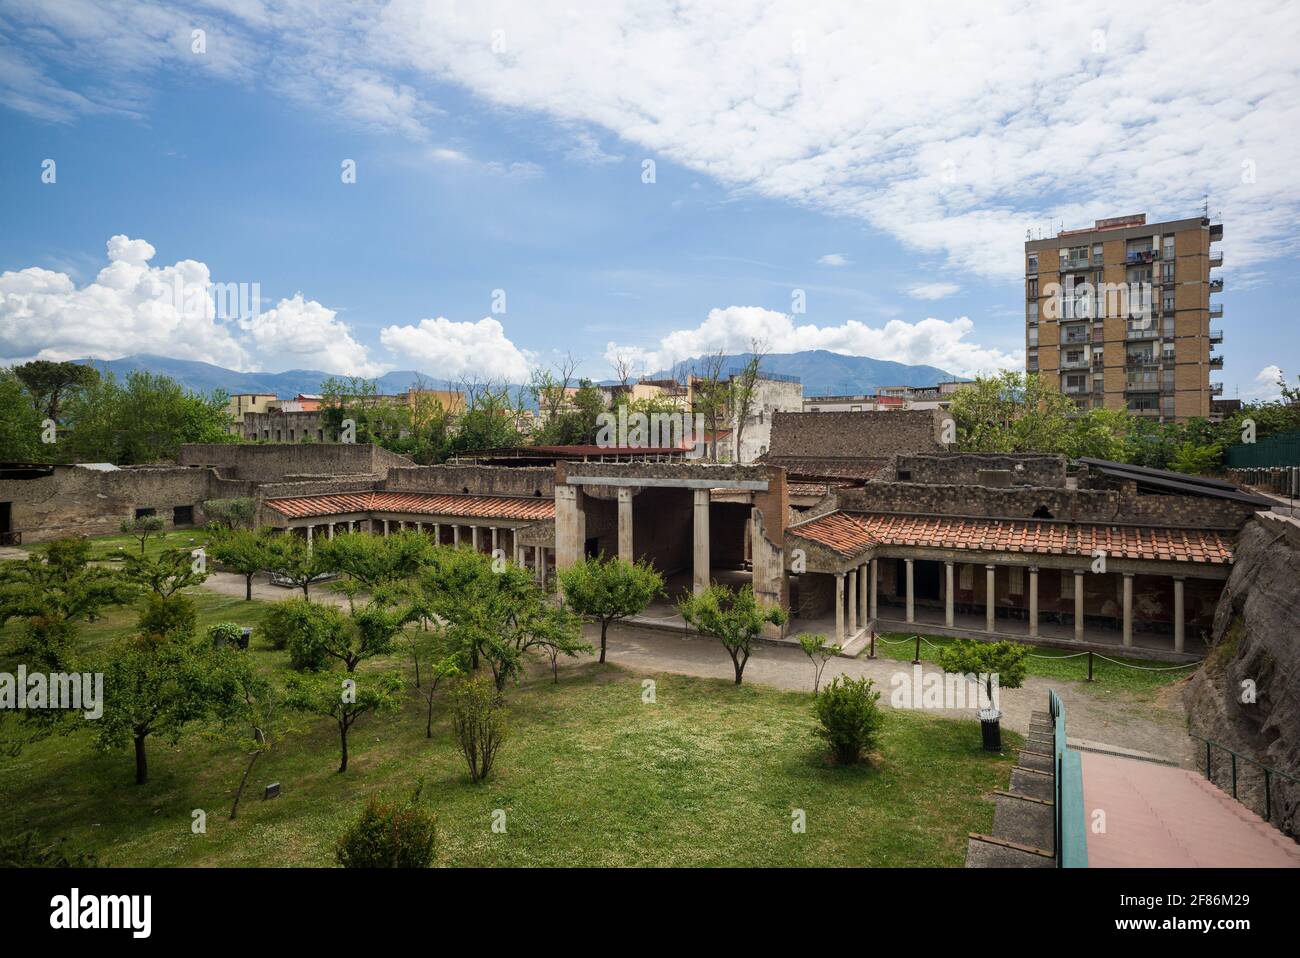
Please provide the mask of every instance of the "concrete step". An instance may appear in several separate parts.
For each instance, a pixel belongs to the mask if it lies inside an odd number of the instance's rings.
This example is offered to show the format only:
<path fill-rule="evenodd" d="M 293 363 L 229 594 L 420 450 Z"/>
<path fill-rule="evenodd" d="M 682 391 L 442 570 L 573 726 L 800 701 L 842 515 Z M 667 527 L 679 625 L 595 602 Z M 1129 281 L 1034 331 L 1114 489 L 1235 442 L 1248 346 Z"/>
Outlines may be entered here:
<path fill-rule="evenodd" d="M 1054 760 L 1051 754 L 1027 749 L 1022 749 L 1019 754 L 1018 763 L 1020 767 L 1043 771 L 1051 774 L 1054 770 Z"/>
<path fill-rule="evenodd" d="M 1054 868 L 1055 861 L 1051 851 L 1013 843 L 995 837 L 971 833 L 968 842 L 968 850 L 965 867 L 972 868 Z"/>
<path fill-rule="evenodd" d="M 1052 806 L 1041 801 L 1005 793 L 994 793 L 995 811 L 993 828 L 991 833 L 994 837 L 1037 848 L 1052 848 L 1054 844 L 1054 814 Z"/>
<path fill-rule="evenodd" d="M 1032 797 L 1047 800 L 1053 800 L 1055 791 L 1054 780 L 1052 774 L 1025 768 L 1013 768 L 1011 774 L 1011 790 Z"/>

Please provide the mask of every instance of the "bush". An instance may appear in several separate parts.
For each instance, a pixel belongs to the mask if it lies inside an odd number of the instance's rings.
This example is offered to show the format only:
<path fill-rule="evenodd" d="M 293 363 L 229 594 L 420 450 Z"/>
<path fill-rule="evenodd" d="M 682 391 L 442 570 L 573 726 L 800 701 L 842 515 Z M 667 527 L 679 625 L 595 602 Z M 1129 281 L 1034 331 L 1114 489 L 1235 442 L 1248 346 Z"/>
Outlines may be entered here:
<path fill-rule="evenodd" d="M 873 681 L 866 678 L 854 679 L 840 674 L 815 697 L 813 705 L 815 715 L 820 725 L 813 733 L 828 743 L 838 764 L 849 765 L 860 762 L 864 754 L 871 751 L 877 743 L 877 737 L 884 720 L 877 703 L 881 693 L 873 691 Z"/>
<path fill-rule="evenodd" d="M 386 802 L 375 796 L 369 798 L 361 816 L 339 839 L 336 845 L 336 859 L 340 866 L 347 868 L 427 868 L 433 863 L 436 841 L 436 820 L 419 802 L 421 787 L 417 787 L 410 799 L 403 803 Z"/>
<path fill-rule="evenodd" d="M 207 631 L 207 635 L 213 647 L 217 648 L 225 646 L 240 648 L 242 640 L 242 628 L 236 624 L 229 622 L 221 622 L 210 627 Z"/>
<path fill-rule="evenodd" d="M 485 674 L 456 683 L 449 695 L 454 730 L 459 748 L 467 762 L 472 782 L 477 783 L 487 778 L 506 733 L 506 727 L 504 703 L 493 682 Z"/>
<path fill-rule="evenodd" d="M 195 604 L 190 598 L 182 594 L 163 596 L 155 593 L 151 593 L 146 596 L 145 607 L 140 616 L 139 627 L 141 632 L 147 635 L 163 637 L 186 637 L 196 634 L 198 616 Z"/>
<path fill-rule="evenodd" d="M 314 604 L 303 598 L 295 598 L 273 604 L 266 613 L 261 630 L 275 649 L 288 650 L 292 667 L 300 671 L 320 671 L 328 665 L 328 656 L 326 652 L 327 637 L 347 628 L 342 613 L 332 606 Z"/>

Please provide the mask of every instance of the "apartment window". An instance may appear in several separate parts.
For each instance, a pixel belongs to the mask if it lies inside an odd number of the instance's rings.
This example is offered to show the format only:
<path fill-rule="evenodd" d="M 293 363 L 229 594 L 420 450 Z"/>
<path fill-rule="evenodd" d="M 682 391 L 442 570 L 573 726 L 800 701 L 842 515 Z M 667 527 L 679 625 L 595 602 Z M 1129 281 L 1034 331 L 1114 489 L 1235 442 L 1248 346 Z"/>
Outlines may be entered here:
<path fill-rule="evenodd" d="M 1066 386 L 1068 391 L 1085 391 L 1087 387 L 1088 376 L 1080 374 L 1066 375 Z"/>
<path fill-rule="evenodd" d="M 1038 355 L 1037 350 L 1029 350 L 1027 353 L 1027 370 L 1033 372 L 1038 371 Z"/>
<path fill-rule="evenodd" d="M 1035 347 L 1038 343 L 1038 326 L 1030 326 L 1027 331 L 1028 337 L 1028 344 Z"/>
<path fill-rule="evenodd" d="M 1163 336 L 1167 339 L 1173 339 L 1175 336 L 1175 320 L 1173 316 L 1168 316 L 1163 319 Z"/>
<path fill-rule="evenodd" d="M 1099 243 L 1092 246 L 1092 260 L 1094 265 L 1099 264 L 1103 262 L 1103 245 Z M 1097 282 L 1100 283 L 1100 274 L 1098 274 Z"/>
<path fill-rule="evenodd" d="M 1173 312 L 1175 309 L 1175 297 L 1173 291 L 1168 291 L 1163 294 L 1162 300 L 1163 310 L 1166 312 Z"/>
<path fill-rule="evenodd" d="M 1162 346 L 1162 360 L 1167 363 L 1171 363 L 1175 361 L 1175 345 L 1171 342 L 1165 342 Z"/>
<path fill-rule="evenodd" d="M 1027 320 L 1029 324 L 1033 325 L 1038 323 L 1039 317 L 1039 310 L 1037 302 L 1029 302 L 1027 309 Z"/>
<path fill-rule="evenodd" d="M 1037 278 L 1031 278 L 1027 280 L 1027 298 L 1031 300 L 1036 300 L 1038 297 L 1038 282 Z"/>
<path fill-rule="evenodd" d="M 1066 351 L 1065 358 L 1067 363 L 1072 364 L 1081 364 L 1086 361 L 1085 352 L 1081 349 L 1072 349 Z"/>
<path fill-rule="evenodd" d="M 1161 276 L 1162 282 L 1168 284 L 1174 282 L 1175 276 L 1175 263 L 1172 261 L 1161 263 Z"/>
<path fill-rule="evenodd" d="M 1173 418 L 1175 415 L 1175 407 L 1174 398 L 1172 395 L 1163 397 L 1161 403 L 1162 415 L 1167 418 Z"/>
<path fill-rule="evenodd" d="M 1032 276 L 1036 276 L 1038 273 L 1038 253 L 1028 254 L 1027 275 Z"/>
<path fill-rule="evenodd" d="M 1172 236 L 1167 236 L 1163 238 L 1163 249 L 1162 258 L 1166 260 L 1173 260 L 1175 256 L 1175 238 Z"/>

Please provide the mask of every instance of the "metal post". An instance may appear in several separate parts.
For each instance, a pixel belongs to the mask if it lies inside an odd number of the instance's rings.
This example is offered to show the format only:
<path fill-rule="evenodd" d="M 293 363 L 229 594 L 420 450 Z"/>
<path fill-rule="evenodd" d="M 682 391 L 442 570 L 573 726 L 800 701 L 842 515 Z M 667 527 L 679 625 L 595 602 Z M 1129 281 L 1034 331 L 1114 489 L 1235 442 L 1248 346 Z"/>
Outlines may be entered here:
<path fill-rule="evenodd" d="M 1088 652 L 1088 672 L 1087 681 L 1090 682 L 1094 681 L 1094 654 L 1090 649 Z"/>

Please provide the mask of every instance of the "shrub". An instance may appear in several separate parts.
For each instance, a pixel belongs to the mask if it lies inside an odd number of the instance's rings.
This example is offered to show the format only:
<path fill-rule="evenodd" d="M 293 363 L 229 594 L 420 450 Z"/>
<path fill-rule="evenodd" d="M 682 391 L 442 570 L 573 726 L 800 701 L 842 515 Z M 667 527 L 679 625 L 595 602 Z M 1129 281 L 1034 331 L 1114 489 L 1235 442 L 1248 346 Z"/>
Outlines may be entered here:
<path fill-rule="evenodd" d="M 873 691 L 873 680 L 865 678 L 854 679 L 841 674 L 815 696 L 813 706 L 819 726 L 814 733 L 829 744 L 837 764 L 848 765 L 855 764 L 862 760 L 863 755 L 874 748 L 883 719 L 877 703 L 881 693 Z"/>
<path fill-rule="evenodd" d="M 266 613 L 261 630 L 275 649 L 288 650 L 292 667 L 300 671 L 321 671 L 328 664 L 327 643 L 328 637 L 347 628 L 342 613 L 334 607 L 314 604 L 302 597 L 274 603 Z"/>
<path fill-rule="evenodd" d="M 993 696 L 992 680 L 996 675 L 998 688 L 1019 688 L 1023 683 L 1027 669 L 1027 658 L 1030 650 L 1028 645 L 1003 640 L 993 643 L 959 639 L 939 651 L 938 660 L 940 667 L 946 672 L 983 678 L 985 693 L 991 703 Z"/>
<path fill-rule="evenodd" d="M 427 868 L 433 863 L 436 841 L 436 819 L 419 802 L 421 787 L 417 787 L 410 799 L 402 803 L 384 801 L 373 795 L 368 800 L 360 818 L 340 837 L 336 845 L 336 859 L 340 866 L 347 868 Z"/>
<path fill-rule="evenodd" d="M 506 733 L 505 709 L 503 700 L 492 681 L 485 674 L 456 683 L 449 695 L 454 730 L 459 748 L 466 760 L 472 781 L 476 783 L 487 778 Z"/>
<path fill-rule="evenodd" d="M 239 648 L 242 640 L 242 628 L 236 624 L 229 622 L 221 622 L 210 627 L 207 631 L 207 635 L 214 647 L 229 646 Z"/>
<path fill-rule="evenodd" d="M 197 628 L 197 609 L 192 599 L 182 594 L 163 596 L 156 593 L 149 593 L 146 597 L 145 606 L 140 616 L 139 627 L 142 634 L 163 637 L 185 637 L 194 635 Z"/>

